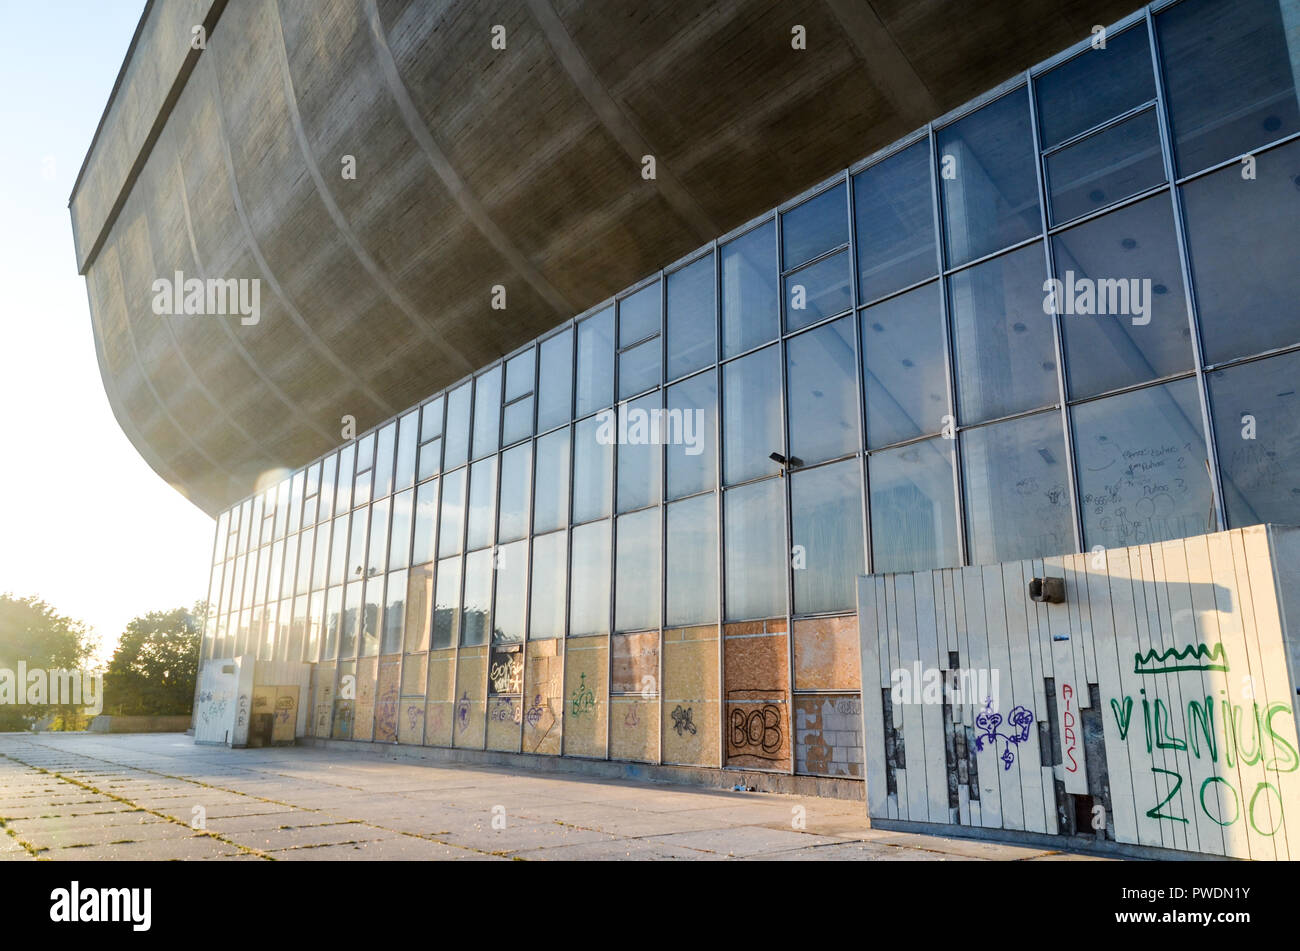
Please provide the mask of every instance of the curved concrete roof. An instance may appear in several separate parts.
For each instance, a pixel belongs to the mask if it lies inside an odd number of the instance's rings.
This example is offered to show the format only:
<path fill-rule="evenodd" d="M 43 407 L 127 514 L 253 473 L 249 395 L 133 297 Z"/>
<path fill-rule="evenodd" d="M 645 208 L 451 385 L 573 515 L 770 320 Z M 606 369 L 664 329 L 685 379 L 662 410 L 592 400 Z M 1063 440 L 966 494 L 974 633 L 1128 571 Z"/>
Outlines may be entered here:
<path fill-rule="evenodd" d="M 980 4 L 921 0 L 445 0 L 172 0 L 148 4 L 70 202 L 79 268 L 85 274 L 105 391 L 124 430 L 154 469 L 210 514 L 249 494 L 264 471 L 300 466 L 339 443 L 340 416 L 353 415 L 364 430 L 824 178 L 1130 11 L 1132 0 L 992 0 Z M 188 277 L 257 278 L 261 283 L 261 321 L 243 326 L 237 317 L 157 317 L 152 311 L 153 281 L 178 271 Z M 507 286 L 508 310 L 490 309 L 491 287 Z M 658 179 L 641 179 L 641 156 L 656 156 Z M 791 29 L 806 27 L 807 50 L 792 50 Z M 356 156 L 356 180 L 341 175 L 344 155 Z M 505 26 L 506 50 L 491 47 L 495 25 Z M 205 26 L 205 49 L 190 45 L 197 24 Z"/>

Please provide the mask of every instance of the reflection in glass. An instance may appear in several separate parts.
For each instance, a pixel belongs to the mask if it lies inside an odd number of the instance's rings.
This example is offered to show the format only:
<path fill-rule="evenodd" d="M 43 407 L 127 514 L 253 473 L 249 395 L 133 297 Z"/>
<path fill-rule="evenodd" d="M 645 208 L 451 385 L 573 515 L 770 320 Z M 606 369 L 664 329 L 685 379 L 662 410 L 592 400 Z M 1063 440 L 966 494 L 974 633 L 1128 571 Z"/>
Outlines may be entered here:
<path fill-rule="evenodd" d="M 779 348 L 770 347 L 723 366 L 724 396 L 724 481 L 729 484 L 773 473 L 776 465 L 768 458 L 771 452 L 784 453 L 784 441 L 781 435 L 781 374 Z"/>
<path fill-rule="evenodd" d="M 1045 169 L 1049 194 L 1049 208 L 1053 223 L 1064 222 L 1112 204 L 1166 180 L 1155 109 L 1150 109 L 1048 156 Z"/>
<path fill-rule="evenodd" d="M 493 643 L 522 641 L 524 637 L 525 621 L 525 598 L 527 586 L 528 568 L 527 542 L 522 540 L 498 548 L 496 554 L 496 578 L 495 609 L 493 613 Z"/>
<path fill-rule="evenodd" d="M 845 186 L 841 184 L 826 190 L 782 214 L 782 232 L 783 266 L 787 270 L 848 242 L 847 205 Z"/>
<path fill-rule="evenodd" d="M 658 282 L 655 282 L 618 301 L 618 315 L 619 327 L 618 342 L 620 348 L 629 346 L 653 334 L 657 334 L 660 328 L 660 303 Z"/>
<path fill-rule="evenodd" d="M 492 587 L 494 554 L 492 550 L 480 550 L 466 555 L 462 613 L 461 647 L 478 646 L 487 643 Z"/>
<path fill-rule="evenodd" d="M 961 440 L 966 505 L 968 558 L 972 564 L 989 564 L 1073 552 L 1074 542 L 1063 432 L 1059 410 L 964 431 Z"/>
<path fill-rule="evenodd" d="M 950 267 L 966 263 L 1030 237 L 1041 229 L 1027 91 L 1023 87 L 936 131 L 942 173 L 939 177 Z"/>
<path fill-rule="evenodd" d="M 851 269 L 848 252 L 844 251 L 819 261 L 785 277 L 785 324 L 787 332 L 792 332 L 847 310 L 852 306 Z"/>
<path fill-rule="evenodd" d="M 423 443 L 442 434 L 443 430 L 443 397 L 440 395 L 423 406 L 421 410 L 419 442 Z"/>
<path fill-rule="evenodd" d="M 938 438 L 870 455 L 868 463 L 873 573 L 903 572 L 953 566 L 958 562 L 958 550 L 954 487 L 953 440 Z"/>
<path fill-rule="evenodd" d="M 510 402 L 532 392 L 534 387 L 534 352 L 531 348 L 509 359 L 506 363 L 505 393 L 504 400 Z"/>
<path fill-rule="evenodd" d="M 619 513 L 658 503 L 660 495 L 661 473 L 661 441 L 666 434 L 659 432 L 662 421 L 659 413 L 661 397 L 658 391 L 619 407 L 620 413 L 626 417 L 626 440 L 617 447 L 617 504 Z"/>
<path fill-rule="evenodd" d="M 943 417 L 949 413 L 946 375 L 944 367 L 944 329 L 939 283 L 935 281 L 871 307 L 862 313 L 862 350 L 865 381 L 867 444 L 873 448 L 940 431 L 943 425 Z"/>
<path fill-rule="evenodd" d="M 412 547 L 411 564 L 422 564 L 432 560 L 434 556 L 435 524 L 435 517 L 437 513 L 438 489 L 438 480 L 434 479 L 420 485 L 416 491 L 415 516 Z"/>
<path fill-rule="evenodd" d="M 1295 524 L 1300 503 L 1300 401 L 1296 400 L 1300 381 L 1300 354 L 1293 352 L 1209 374 L 1208 379 L 1228 524 L 1235 528 L 1268 522 Z"/>
<path fill-rule="evenodd" d="M 620 632 L 645 630 L 659 627 L 660 605 L 660 526 L 658 508 L 650 508 L 628 515 L 621 516 L 617 521 L 616 536 L 616 567 L 615 630 Z"/>
<path fill-rule="evenodd" d="M 667 626 L 716 623 L 718 612 L 718 539 L 716 496 L 710 493 L 668 505 L 667 510 L 667 614 L 665 620 Z"/>
<path fill-rule="evenodd" d="M 493 456 L 475 463 L 470 468 L 469 514 L 466 544 L 466 549 L 471 551 L 492 544 L 494 537 L 494 527 L 496 492 L 496 477 L 497 457 Z"/>
<path fill-rule="evenodd" d="M 407 608 L 405 616 L 405 626 L 404 645 L 407 652 L 428 651 L 431 637 L 434 599 L 434 567 L 431 563 L 410 569 L 407 587 Z"/>
<path fill-rule="evenodd" d="M 573 331 L 567 329 L 541 343 L 539 356 L 540 370 L 538 393 L 537 426 L 539 432 L 544 432 L 570 420 L 572 396 Z"/>
<path fill-rule="evenodd" d="M 574 427 L 573 521 L 577 523 L 610 514 L 612 503 L 613 443 L 598 441 L 598 435 L 605 418 L 599 415 L 577 423 Z"/>
<path fill-rule="evenodd" d="M 389 513 L 389 500 L 385 499 L 371 506 L 371 514 L 369 544 L 369 553 L 366 563 L 366 576 L 372 576 L 384 572 L 387 568 Z"/>
<path fill-rule="evenodd" d="M 787 343 L 787 382 L 789 393 L 790 452 L 803 466 L 855 452 L 859 446 L 855 348 L 854 344 L 855 322 L 851 315 L 793 338 Z"/>
<path fill-rule="evenodd" d="M 351 517 L 346 580 L 351 581 L 364 577 L 367 559 L 366 554 L 367 530 L 369 519 L 369 508 L 361 508 L 353 511 Z"/>
<path fill-rule="evenodd" d="M 1108 37 L 1103 48 L 1090 46 L 1081 53 L 1034 79 L 1039 115 L 1039 127 L 1043 148 L 1049 148 L 1155 98 L 1155 89 L 1148 35 L 1144 25 L 1139 25 Z"/>
<path fill-rule="evenodd" d="M 792 558 L 794 586 L 794 613 L 803 614 L 854 609 L 856 602 L 856 577 L 864 572 L 860 461 L 856 458 L 791 475 Z"/>
<path fill-rule="evenodd" d="M 667 368 L 666 377 L 671 380 L 713 363 L 716 358 L 716 322 L 714 260 L 711 253 L 667 276 L 667 314 L 666 318 Z"/>
<path fill-rule="evenodd" d="M 382 610 L 385 579 L 383 575 L 376 575 L 366 581 L 364 589 L 364 608 L 360 618 L 359 643 L 359 656 L 375 656 L 378 652 L 382 621 Z"/>
<path fill-rule="evenodd" d="M 447 408 L 444 439 L 444 468 L 454 467 L 466 461 L 469 448 L 469 424 L 471 397 L 471 382 L 466 382 L 448 394 L 446 402 Z"/>
<path fill-rule="evenodd" d="M 774 223 L 768 222 L 722 246 L 720 262 L 721 276 L 723 357 L 733 356 L 776 338 L 778 334 L 779 311 L 777 271 Z"/>
<path fill-rule="evenodd" d="M 583 321 L 577 325 L 577 356 L 578 366 L 575 414 L 580 417 L 599 409 L 609 406 L 613 401 L 614 308 L 610 307 Z"/>
<path fill-rule="evenodd" d="M 1194 379 L 1187 379 L 1082 404 L 1072 409 L 1085 549 L 1100 545 L 1106 549 L 1151 543 L 1211 532 L 1215 529 L 1200 410 Z"/>
<path fill-rule="evenodd" d="M 464 514 L 465 486 L 466 469 L 460 469 L 442 476 L 441 511 L 438 538 L 438 553 L 440 558 L 452 554 L 459 554 L 462 550 L 462 534 Z"/>
<path fill-rule="evenodd" d="M 782 479 L 769 479 L 728 490 L 725 495 L 725 539 L 726 619 L 730 621 L 775 617 L 786 614 L 786 549 L 783 513 L 785 509 Z"/>
<path fill-rule="evenodd" d="M 1162 193 L 1056 235 L 1053 239 L 1057 276 L 1061 281 L 1062 328 L 1071 398 L 1079 398 L 1191 369 L 1192 356 L 1186 303 L 1169 198 Z M 1101 313 L 1095 317 L 1080 312 L 1084 308 Z"/>
<path fill-rule="evenodd" d="M 501 454 L 500 508 L 497 538 L 498 542 L 507 542 L 524 537 L 528 532 L 528 517 L 529 489 L 532 449 L 531 443 L 524 443 Z"/>
<path fill-rule="evenodd" d="M 402 648 L 407 589 L 407 572 L 403 570 L 388 573 L 386 585 L 386 597 L 383 610 L 383 632 L 381 640 L 380 652 L 385 655 L 399 652 Z"/>
<path fill-rule="evenodd" d="M 439 560 L 437 567 L 436 597 L 433 628 L 432 649 L 437 650 L 456 646 L 459 640 L 460 624 L 460 603 L 461 559 L 457 556 Z"/>
<path fill-rule="evenodd" d="M 864 303 L 909 286 L 937 273 L 929 146 L 928 141 L 924 139 L 863 171 L 854 177 L 856 246 L 859 265 L 859 299 Z"/>
<path fill-rule="evenodd" d="M 572 532 L 572 580 L 570 600 L 570 636 L 609 633 L 610 619 L 610 522 L 606 520 L 575 527 Z"/>
<path fill-rule="evenodd" d="M 536 464 L 533 532 L 538 533 L 547 532 L 567 524 L 567 502 L 569 490 L 569 429 L 559 429 L 536 441 Z"/>
<path fill-rule="evenodd" d="M 563 530 L 549 534 L 533 536 L 532 582 L 530 608 L 530 639 L 564 637 L 565 609 L 565 585 L 567 570 L 567 534 Z"/>
<path fill-rule="evenodd" d="M 393 515 L 388 560 L 388 566 L 390 570 L 407 567 L 411 541 L 413 490 L 409 490 L 399 493 L 393 497 Z"/>
<path fill-rule="evenodd" d="M 966 425 L 1054 403 L 1058 397 L 1053 325 L 1044 307 L 1045 261 L 1042 246 L 1034 244 L 954 274 L 949 280 L 949 295 L 955 341 L 959 419 Z"/>
<path fill-rule="evenodd" d="M 390 422 L 379 431 L 376 441 L 376 453 L 374 469 L 373 497 L 378 498 L 388 495 L 392 489 L 392 483 L 397 422 Z"/>
<path fill-rule="evenodd" d="M 619 398 L 623 399 L 657 386 L 660 381 L 660 367 L 661 345 L 660 339 L 656 337 L 620 354 L 619 359 Z"/>
<path fill-rule="evenodd" d="M 394 486 L 395 492 L 410 487 L 415 477 L 419 413 L 413 410 L 402 417 L 399 426 Z"/>
<path fill-rule="evenodd" d="M 709 370 L 667 388 L 666 395 L 669 420 L 681 437 L 667 443 L 668 498 L 677 498 L 712 488 L 716 482 L 717 371 Z M 680 426 L 676 421 L 680 413 Z"/>
<path fill-rule="evenodd" d="M 505 407 L 503 411 L 502 430 L 502 444 L 507 446 L 527 437 L 532 434 L 533 413 L 533 398 L 528 396 Z"/>
<path fill-rule="evenodd" d="M 472 458 L 476 459 L 499 449 L 502 373 L 501 367 L 498 366 L 476 378 L 474 382 L 473 451 Z"/>

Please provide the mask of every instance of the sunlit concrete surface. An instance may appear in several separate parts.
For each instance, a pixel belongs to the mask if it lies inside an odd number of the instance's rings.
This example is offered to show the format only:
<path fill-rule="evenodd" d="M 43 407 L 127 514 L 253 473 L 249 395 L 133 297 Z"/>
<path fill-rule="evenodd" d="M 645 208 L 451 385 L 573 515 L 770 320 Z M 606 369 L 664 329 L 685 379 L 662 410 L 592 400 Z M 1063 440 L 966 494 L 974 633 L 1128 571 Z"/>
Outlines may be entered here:
<path fill-rule="evenodd" d="M 0 734 L 0 861 L 217 859 L 244 860 L 422 859 L 483 860 L 759 859 L 766 860 L 1030 860 L 1087 858 L 1056 850 L 867 829 L 862 802 L 653 785 L 448 764 L 416 764 L 357 754 L 342 761 L 325 751 L 297 748 L 242 750 L 197 746 L 184 734 L 117 736 Z"/>

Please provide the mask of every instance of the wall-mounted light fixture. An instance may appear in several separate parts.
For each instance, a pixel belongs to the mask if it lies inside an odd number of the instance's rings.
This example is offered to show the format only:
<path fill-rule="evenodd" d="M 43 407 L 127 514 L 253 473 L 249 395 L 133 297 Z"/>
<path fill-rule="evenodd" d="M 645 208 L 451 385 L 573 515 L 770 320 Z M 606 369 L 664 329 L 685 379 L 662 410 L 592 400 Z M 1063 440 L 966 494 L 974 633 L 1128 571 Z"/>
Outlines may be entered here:
<path fill-rule="evenodd" d="M 803 464 L 801 459 L 793 456 L 787 457 L 780 453 L 775 451 L 769 454 L 769 458 L 781 467 L 781 475 L 784 476 L 787 469 L 797 468 Z"/>
<path fill-rule="evenodd" d="M 1033 578 L 1028 585 L 1029 598 L 1035 602 L 1048 603 L 1065 603 L 1065 593 L 1064 578 L 1046 577 L 1044 578 Z"/>

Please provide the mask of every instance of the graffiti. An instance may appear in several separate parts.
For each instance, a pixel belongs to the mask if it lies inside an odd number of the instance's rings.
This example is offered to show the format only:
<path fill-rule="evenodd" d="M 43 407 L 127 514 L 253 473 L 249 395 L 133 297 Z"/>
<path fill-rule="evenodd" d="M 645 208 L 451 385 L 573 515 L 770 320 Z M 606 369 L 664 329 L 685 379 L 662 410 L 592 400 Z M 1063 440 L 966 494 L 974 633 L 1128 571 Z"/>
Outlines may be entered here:
<path fill-rule="evenodd" d="M 628 727 L 636 727 L 639 723 L 639 717 L 636 704 L 631 704 L 628 708 L 627 712 L 624 718 L 624 725 Z"/>
<path fill-rule="evenodd" d="M 237 716 L 237 727 L 242 727 L 246 725 L 248 719 L 249 709 L 249 696 L 241 694 L 238 699 Z"/>
<path fill-rule="evenodd" d="M 459 729 L 463 730 L 468 727 L 470 708 L 470 701 L 467 692 L 465 692 L 459 702 L 456 717 Z"/>
<path fill-rule="evenodd" d="M 503 660 L 493 663 L 490 668 L 489 675 L 492 691 L 498 694 L 519 694 L 522 689 L 523 665 L 521 657 L 511 656 Z"/>
<path fill-rule="evenodd" d="M 542 695 L 539 693 L 535 695 L 533 703 L 527 710 L 524 715 L 524 720 L 530 728 L 536 728 L 542 717 L 545 711 L 545 707 L 542 701 Z"/>
<path fill-rule="evenodd" d="M 1140 689 L 1137 703 L 1131 694 L 1109 700 L 1120 741 L 1129 743 L 1134 711 L 1140 701 L 1143 731 L 1140 737 L 1147 754 L 1153 757 L 1168 749 L 1217 765 L 1221 757 L 1226 770 L 1261 764 L 1266 772 L 1285 773 L 1300 770 L 1300 753 L 1288 736 L 1294 737 L 1294 727 L 1273 724 L 1278 716 L 1293 717 L 1293 711 L 1288 701 L 1250 702 L 1249 706 L 1207 696 L 1187 700 L 1181 723 L 1165 698 L 1148 698 L 1146 689 Z M 1252 829 L 1261 835 L 1272 836 L 1282 826 L 1282 794 L 1277 784 L 1261 779 L 1251 791 L 1248 780 L 1239 791 L 1232 779 L 1211 774 L 1193 795 L 1203 815 L 1222 827 L 1232 826 L 1245 815 Z M 1149 818 L 1187 824 L 1188 817 L 1178 814 L 1179 798 L 1185 778 L 1180 771 L 1151 765 L 1152 777 L 1165 777 L 1155 788 L 1156 802 L 1144 813 Z M 1228 664 L 1219 644 L 1214 649 L 1165 653 L 1182 661 L 1191 656 L 1222 660 L 1225 671 Z"/>
<path fill-rule="evenodd" d="M 1166 674 L 1190 671 L 1208 671 L 1227 672 L 1230 668 L 1221 642 L 1215 643 L 1211 649 L 1205 645 L 1188 644 L 1183 650 L 1179 651 L 1172 647 L 1157 656 L 1155 647 L 1145 653 L 1134 653 L 1134 673 L 1144 675 Z"/>
<path fill-rule="evenodd" d="M 275 718 L 277 723 L 284 724 L 288 724 L 292 714 L 296 705 L 294 699 L 288 696 L 284 696 L 277 699 L 275 705 L 276 711 Z"/>
<path fill-rule="evenodd" d="M 685 734 L 696 735 L 697 729 L 693 721 L 693 708 L 684 708 L 679 704 L 672 712 L 671 716 L 674 722 L 673 729 L 679 737 L 684 737 Z"/>
<path fill-rule="evenodd" d="M 225 714 L 230 698 L 229 694 L 206 691 L 199 694 L 200 708 L 200 716 L 205 725 L 215 720 L 219 722 L 224 719 Z"/>
<path fill-rule="evenodd" d="M 418 721 L 422 712 L 422 704 L 409 704 L 406 709 L 408 721 L 408 730 L 413 733 L 417 730 Z"/>
<path fill-rule="evenodd" d="M 1071 709 L 1074 693 L 1073 687 L 1067 683 L 1063 683 L 1061 691 L 1064 704 L 1063 711 L 1063 728 L 1062 732 L 1063 762 L 1065 770 L 1070 773 L 1079 771 L 1080 765 L 1077 759 L 1078 749 L 1077 734 L 1075 728 L 1076 718 Z"/>
<path fill-rule="evenodd" d="M 783 744 L 783 734 L 781 728 L 781 710 L 776 704 L 765 704 L 749 711 L 735 709 L 731 711 L 730 744 L 741 753 L 769 758 L 779 758 L 778 754 Z"/>
<path fill-rule="evenodd" d="M 571 699 L 571 711 L 574 716 L 578 717 L 591 711 L 595 705 L 595 698 L 592 691 L 585 681 L 585 672 L 580 675 L 580 682 L 573 692 Z"/>
<path fill-rule="evenodd" d="M 520 722 L 519 712 L 515 708 L 511 697 L 501 697 L 494 700 L 490 717 L 493 722 Z"/>
<path fill-rule="evenodd" d="M 999 732 L 998 728 L 1004 722 L 1001 714 L 994 712 L 992 697 L 987 697 L 985 703 L 984 710 L 976 716 L 976 727 L 984 732 L 976 735 L 976 750 L 982 752 L 987 742 L 996 752 L 998 739 L 1004 741 L 1005 747 L 1000 757 L 1004 770 L 1009 770 L 1015 761 L 1014 747 L 1027 740 L 1034 720 L 1034 714 L 1022 706 L 1017 706 L 1012 709 L 1007 718 L 1007 726 L 1015 728 L 1013 732 L 1007 733 Z"/>

